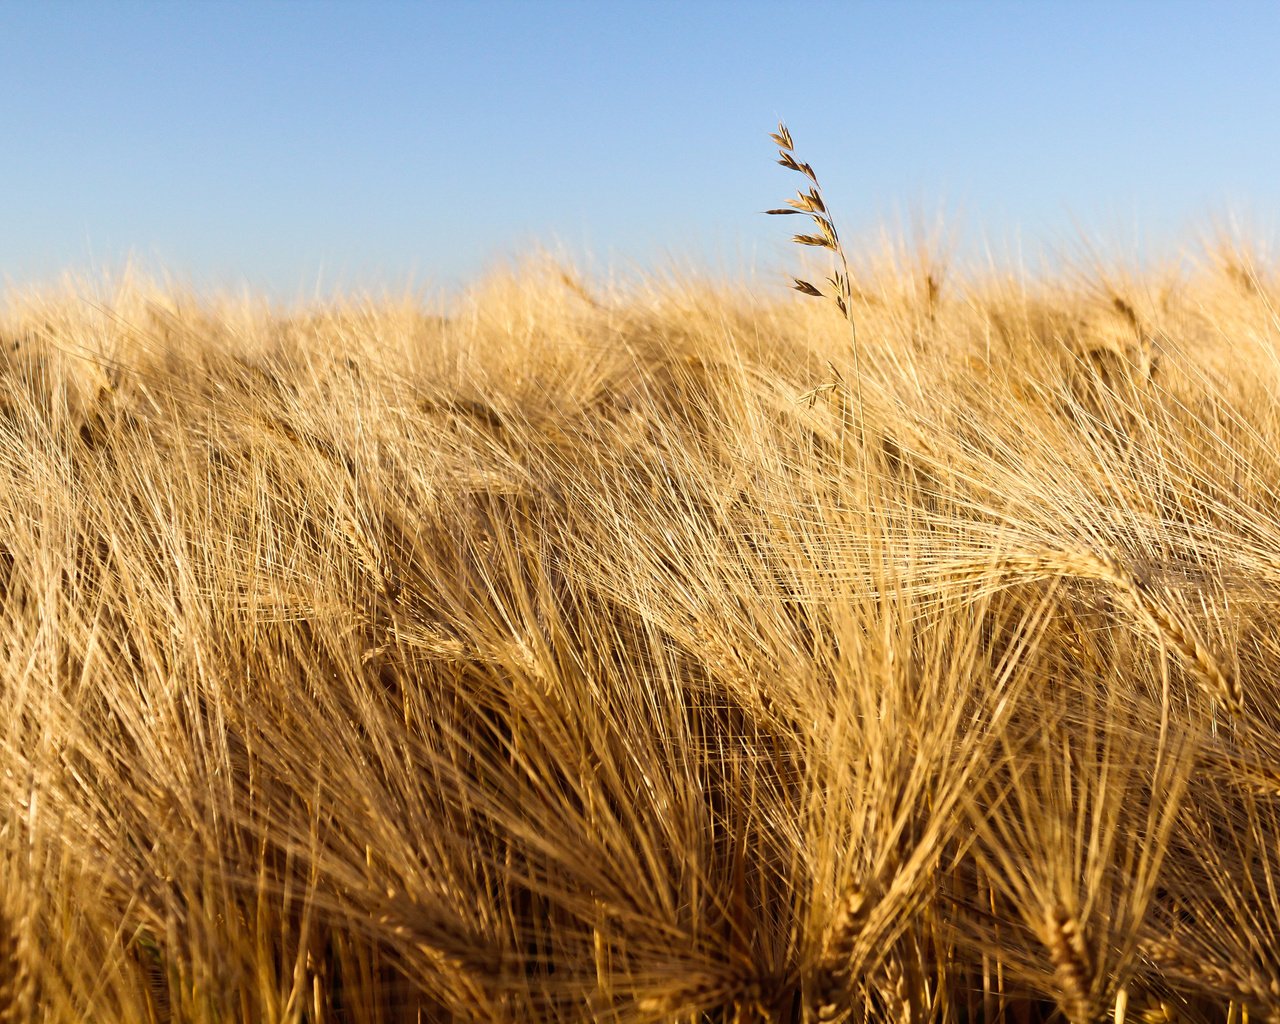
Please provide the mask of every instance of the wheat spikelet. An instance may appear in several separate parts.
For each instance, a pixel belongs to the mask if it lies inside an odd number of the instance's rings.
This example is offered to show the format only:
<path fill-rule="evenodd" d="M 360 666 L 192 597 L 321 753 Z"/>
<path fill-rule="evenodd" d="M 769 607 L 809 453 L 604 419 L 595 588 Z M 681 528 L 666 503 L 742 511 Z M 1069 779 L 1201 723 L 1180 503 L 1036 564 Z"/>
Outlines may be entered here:
<path fill-rule="evenodd" d="M 874 904 L 868 892 L 861 889 L 853 889 L 841 899 L 828 927 L 822 951 L 815 974 L 811 1001 L 817 1021 L 824 1022 L 840 1019 L 851 1009 L 856 991 L 855 964 L 858 943 L 861 938 Z"/>
<path fill-rule="evenodd" d="M 894 955 L 886 958 L 882 972 L 884 982 L 877 987 L 887 1020 L 907 1024 L 915 1019 L 915 1009 L 912 1004 L 911 992 L 906 973 L 898 956 Z"/>
<path fill-rule="evenodd" d="M 646 1017 L 682 1015 L 692 1012 L 705 1013 L 718 1007 L 735 1004 L 744 1009 L 748 1015 L 754 1012 L 756 1003 L 760 1001 L 758 986 L 746 980 L 714 973 L 706 973 L 673 981 L 669 990 L 660 994 L 643 996 L 636 1000 L 636 1008 Z"/>
<path fill-rule="evenodd" d="M 1234 788 L 1261 796 L 1273 798 L 1280 797 L 1280 767 L 1275 761 L 1265 758 L 1229 757 L 1225 758 L 1223 775 L 1226 783 Z"/>
<path fill-rule="evenodd" d="M 1061 904 L 1057 904 L 1046 913 L 1042 936 L 1055 969 L 1055 979 L 1059 992 L 1059 1000 L 1064 1012 L 1073 1024 L 1089 1024 L 1095 1014 L 1093 991 L 1093 968 L 1081 922 Z"/>
<path fill-rule="evenodd" d="M 1178 653 L 1206 694 L 1222 703 L 1234 714 L 1243 714 L 1243 693 L 1237 678 L 1222 667 L 1190 625 L 1175 615 L 1151 588 L 1141 583 L 1111 560 L 1095 556 L 1085 556 L 1082 562 L 1096 566 L 1097 577 L 1112 583 L 1128 600 L 1132 611 L 1160 638 Z"/>
<path fill-rule="evenodd" d="M 1206 958 L 1190 955 L 1177 940 L 1170 938 L 1150 940 L 1143 943 L 1143 951 L 1169 976 L 1195 982 L 1204 988 L 1223 998 L 1238 1000 L 1249 1006 L 1266 1008 L 1273 1016 L 1280 1014 L 1280 975 L 1273 971 L 1264 973 L 1251 964 L 1239 963 L 1228 969 Z"/>
<path fill-rule="evenodd" d="M 1059 551 L 1045 550 L 1002 555 L 998 564 L 1002 570 L 1034 575 L 1061 575 L 1094 580 L 1110 584 L 1120 595 L 1133 615 L 1146 626 L 1155 638 L 1166 644 L 1177 653 L 1203 691 L 1235 714 L 1244 714 L 1244 694 L 1238 679 L 1222 667 L 1192 627 L 1171 611 L 1152 588 L 1140 582 L 1122 568 L 1116 560 L 1088 551 L 1076 549 Z"/>
<path fill-rule="evenodd" d="M 0 909 L 0 1024 L 22 1024 L 31 1019 L 32 1003 L 32 981 L 28 959 L 23 950 L 25 927 Z"/>
<path fill-rule="evenodd" d="M 1160 998 L 1156 993 L 1144 990 L 1135 997 L 1131 995 L 1128 1006 L 1128 1015 L 1142 1024 L 1176 1024 L 1178 1017 L 1175 1005 L 1167 999 Z"/>

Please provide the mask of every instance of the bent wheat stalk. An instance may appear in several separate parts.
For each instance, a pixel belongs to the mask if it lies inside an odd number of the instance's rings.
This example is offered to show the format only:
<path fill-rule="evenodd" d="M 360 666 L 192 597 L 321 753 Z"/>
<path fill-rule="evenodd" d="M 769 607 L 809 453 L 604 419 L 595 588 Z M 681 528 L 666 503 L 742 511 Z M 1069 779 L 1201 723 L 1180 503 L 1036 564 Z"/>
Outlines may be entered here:
<path fill-rule="evenodd" d="M 1156 639 L 1168 645 L 1179 655 L 1197 683 L 1208 696 L 1220 702 L 1234 715 L 1244 714 L 1244 695 L 1239 680 L 1219 663 L 1191 625 L 1171 610 L 1152 587 L 1138 580 L 1113 559 L 1090 551 L 1080 549 L 1071 551 L 1041 551 L 1005 555 L 999 563 L 1003 570 L 1024 573 L 1070 576 L 1107 583 L 1118 593 L 1130 611 Z"/>

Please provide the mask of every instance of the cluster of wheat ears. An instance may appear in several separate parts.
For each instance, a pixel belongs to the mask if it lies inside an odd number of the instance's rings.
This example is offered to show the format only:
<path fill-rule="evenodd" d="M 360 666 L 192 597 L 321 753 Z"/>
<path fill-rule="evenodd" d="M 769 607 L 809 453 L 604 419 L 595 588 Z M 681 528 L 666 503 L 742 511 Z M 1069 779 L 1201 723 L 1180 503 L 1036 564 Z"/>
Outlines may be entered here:
<path fill-rule="evenodd" d="M 780 128 L 780 157 L 805 186 L 786 207 L 815 226 L 796 239 L 837 269 L 784 301 L 701 281 L 597 288 L 548 261 L 487 279 L 441 316 L 409 302 L 354 300 L 284 317 L 249 300 L 219 303 L 141 281 L 10 295 L 0 326 L 0 1022 L 24 1022 L 813 1022 L 1258 1021 L 1280 1019 L 1280 296 L 1265 266 L 1238 248 L 1214 247 L 1190 270 L 965 276 L 926 251 L 848 261 L 815 175 Z"/>

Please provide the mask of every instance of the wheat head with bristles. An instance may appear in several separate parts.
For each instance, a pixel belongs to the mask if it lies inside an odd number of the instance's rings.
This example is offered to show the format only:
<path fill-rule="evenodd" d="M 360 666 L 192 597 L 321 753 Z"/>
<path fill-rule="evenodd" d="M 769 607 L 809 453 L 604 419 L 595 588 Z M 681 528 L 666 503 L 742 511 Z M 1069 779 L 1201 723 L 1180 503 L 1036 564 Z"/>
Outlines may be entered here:
<path fill-rule="evenodd" d="M 1204 693 L 1235 715 L 1244 714 L 1244 695 L 1238 679 L 1220 664 L 1193 627 L 1175 614 L 1153 588 L 1144 584 L 1124 569 L 1118 560 L 1080 547 L 1059 550 L 1043 550 L 1000 554 L 994 563 L 999 571 L 1034 576 L 1050 575 L 1093 580 L 1109 584 L 1125 603 L 1132 615 L 1148 629 L 1152 637 L 1175 651 Z"/>
<path fill-rule="evenodd" d="M 816 971 L 811 1001 L 813 1006 L 814 1019 L 824 1023 L 843 1019 L 853 1008 L 857 979 L 854 975 L 857 946 L 872 909 L 873 898 L 868 891 L 856 889 L 849 892 L 839 903 L 827 931 L 821 956 Z"/>
<path fill-rule="evenodd" d="M 1096 1018 L 1094 990 L 1094 971 L 1085 934 L 1080 920 L 1060 904 L 1056 904 L 1046 912 L 1041 934 L 1055 969 L 1055 979 L 1062 993 L 1061 1002 L 1064 1012 L 1071 1024 L 1088 1024 Z"/>
<path fill-rule="evenodd" d="M 23 1024 L 32 1018 L 34 990 L 26 922 L 14 919 L 0 907 L 0 1024 Z"/>

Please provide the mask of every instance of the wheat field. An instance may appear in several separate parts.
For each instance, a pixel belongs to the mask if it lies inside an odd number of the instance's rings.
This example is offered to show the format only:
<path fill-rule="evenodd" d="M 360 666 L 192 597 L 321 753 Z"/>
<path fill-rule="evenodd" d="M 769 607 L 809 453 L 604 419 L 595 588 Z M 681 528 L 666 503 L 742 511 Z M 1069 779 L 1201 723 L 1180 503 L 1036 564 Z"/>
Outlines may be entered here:
<path fill-rule="evenodd" d="M 489 277 L 444 312 L 406 301 L 352 299 L 285 316 L 264 302 L 205 298 L 138 279 L 8 295 L 0 327 L 0 1021 L 191 1022 L 1031 1022 L 1280 1020 L 1280 285 L 1264 262 L 1219 246 L 1186 271 L 1065 273 L 1045 279 L 943 266 L 923 251 L 849 268 L 837 241 L 805 243 L 838 259 L 825 298 L 768 299 L 742 283 L 680 280 L 606 288 L 548 260 Z"/>

